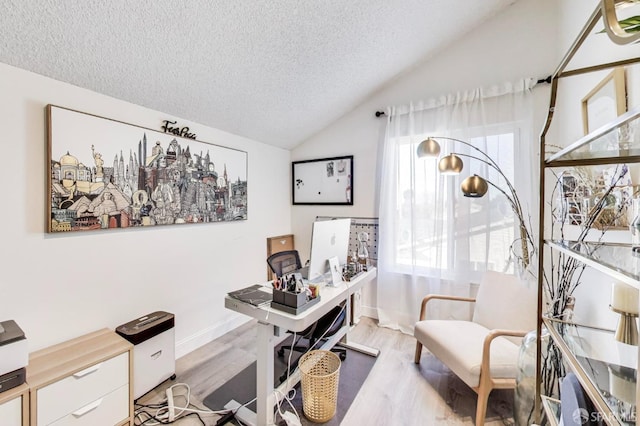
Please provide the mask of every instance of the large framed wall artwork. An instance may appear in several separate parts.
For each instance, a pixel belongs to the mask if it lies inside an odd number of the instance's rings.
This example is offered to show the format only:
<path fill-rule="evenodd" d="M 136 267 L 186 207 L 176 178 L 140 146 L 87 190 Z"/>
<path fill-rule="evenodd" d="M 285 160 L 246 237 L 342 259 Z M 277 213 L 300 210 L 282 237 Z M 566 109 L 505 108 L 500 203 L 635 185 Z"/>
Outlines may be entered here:
<path fill-rule="evenodd" d="M 292 201 L 294 205 L 315 205 L 319 204 L 330 205 L 353 205 L 353 156 L 345 156 L 292 162 Z"/>
<path fill-rule="evenodd" d="M 130 228 L 177 224 L 221 222 L 247 219 L 247 152 L 182 137 L 53 105 L 47 105 L 48 140 L 48 231 L 52 233 L 120 228 Z"/>

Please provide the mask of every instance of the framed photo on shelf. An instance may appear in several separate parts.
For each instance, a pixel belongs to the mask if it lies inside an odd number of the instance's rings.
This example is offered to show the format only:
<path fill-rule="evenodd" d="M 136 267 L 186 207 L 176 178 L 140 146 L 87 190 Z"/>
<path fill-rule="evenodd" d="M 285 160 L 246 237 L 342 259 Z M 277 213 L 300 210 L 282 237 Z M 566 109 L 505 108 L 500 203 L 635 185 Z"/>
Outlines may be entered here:
<path fill-rule="evenodd" d="M 353 205 L 353 156 L 336 157 L 292 162 L 292 205 Z"/>
<path fill-rule="evenodd" d="M 564 174 L 561 176 L 562 188 L 562 192 L 565 197 L 574 197 L 576 192 L 577 184 L 577 180 L 575 176 L 568 174 Z"/>
<path fill-rule="evenodd" d="M 626 102 L 626 95 L 625 72 L 623 67 L 618 67 L 611 72 L 590 91 L 581 101 L 584 134 L 586 135 L 606 124 L 626 112 L 627 107 Z M 609 151 L 618 149 L 618 135 L 613 133 L 602 136 L 597 143 L 593 143 L 590 147 L 591 151 Z"/>

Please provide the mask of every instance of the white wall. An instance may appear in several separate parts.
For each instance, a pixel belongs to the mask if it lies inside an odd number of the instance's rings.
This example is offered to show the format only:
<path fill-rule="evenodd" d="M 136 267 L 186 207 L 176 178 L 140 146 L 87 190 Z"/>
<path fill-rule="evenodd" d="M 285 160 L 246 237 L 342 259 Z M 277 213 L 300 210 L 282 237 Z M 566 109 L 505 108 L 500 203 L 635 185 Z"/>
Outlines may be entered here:
<path fill-rule="evenodd" d="M 1 170 L 4 206 L 0 218 L 4 246 L 0 258 L 0 320 L 15 319 L 27 335 L 31 351 L 103 327 L 111 328 L 154 310 L 165 310 L 176 314 L 177 353 L 182 355 L 247 320 L 223 308 L 223 296 L 230 290 L 265 278 L 266 237 L 294 232 L 298 250 L 307 258 L 312 220 L 318 215 L 377 217 L 377 152 L 385 121 L 374 116 L 374 112 L 389 106 L 526 77 L 541 78 L 550 74 L 596 4 L 595 0 L 520 0 L 505 11 L 450 46 L 395 79 L 335 123 L 297 147 L 293 153 L 174 117 L 195 129 L 198 139 L 247 151 L 249 156 L 249 220 L 241 222 L 117 230 L 77 235 L 46 235 L 46 139 L 44 107 L 50 103 L 155 129 L 168 115 L 0 64 L 0 119 L 5 161 Z M 354 206 L 290 206 L 290 177 L 290 161 L 354 154 Z M 548 102 L 549 88 L 545 84 L 533 90 L 536 98 L 536 128 L 542 128 Z M 375 315 L 375 287 L 364 294 L 365 314 Z M 578 308 L 593 306 L 586 295 L 579 295 Z"/>
<path fill-rule="evenodd" d="M 265 280 L 266 237 L 291 233 L 290 203 L 288 195 L 290 152 L 174 117 L 8 66 L 0 63 L 0 114 L 4 159 L 0 172 L 3 206 L 0 210 L 0 226 L 3 244 L 0 259 L 0 320 L 14 319 L 26 333 L 31 351 L 104 327 L 112 328 L 155 310 L 164 310 L 176 314 L 177 355 L 182 355 L 248 320 L 224 308 L 223 296 L 230 290 Z M 248 151 L 248 220 L 239 222 L 173 226 L 66 234 L 46 234 L 46 215 L 47 183 L 45 107 L 49 103 L 158 130 L 164 119 L 173 118 L 191 127 L 202 141 Z"/>
<path fill-rule="evenodd" d="M 383 135 L 384 118 L 375 118 L 375 110 L 384 110 L 385 106 L 409 104 L 409 102 L 527 77 L 544 78 L 552 73 L 558 60 L 557 51 L 556 2 L 552 0 L 520 0 L 496 17 L 437 54 L 397 78 L 354 110 L 292 151 L 292 160 L 298 160 L 354 154 L 354 207 L 308 206 L 292 206 L 292 225 L 297 247 L 303 252 L 309 248 L 311 224 L 316 215 L 376 217 L 377 213 L 378 194 L 376 183 L 378 145 Z M 548 104 L 548 86 L 544 85 L 534 89 L 536 105 L 535 126 L 541 128 Z M 371 287 L 363 296 L 364 312 L 368 315 L 375 315 L 375 288 Z"/>
<path fill-rule="evenodd" d="M 558 91 L 555 114 L 550 129 L 550 135 L 556 145 L 565 146 L 577 140 L 584 135 L 582 121 L 582 99 L 606 76 L 610 73 L 612 69 L 606 69 L 580 75 L 563 78 L 558 81 Z M 599 33 L 603 28 L 603 24 L 598 22 L 568 64 L 565 70 L 572 70 L 634 57 L 640 56 L 640 44 L 620 46 L 613 43 L 606 34 Z M 559 52 L 563 57 L 597 6 L 598 2 L 593 0 L 564 0 L 558 4 L 560 24 L 558 28 L 560 41 L 558 45 Z M 627 66 L 626 81 L 629 108 L 640 105 L 640 66 Z M 627 13 L 635 9 L 640 14 L 640 5 L 632 8 L 627 8 Z"/>
<path fill-rule="evenodd" d="M 611 70 L 609 69 L 573 77 L 562 78 L 559 82 L 556 110 L 547 141 L 555 145 L 566 146 L 583 136 L 581 101 Z M 576 321 L 586 324 L 607 328 L 614 328 L 619 317 L 608 309 L 611 296 L 611 284 L 614 280 L 607 276 L 592 269 L 587 268 L 575 293 L 576 299 Z M 640 45 L 619 46 L 610 41 L 606 34 L 597 33 L 604 28 L 599 22 L 566 68 L 568 70 L 640 56 Z M 596 0 L 563 0 L 558 6 L 559 28 L 559 52 L 564 55 L 598 4 Z M 627 66 L 626 75 L 626 87 L 628 99 L 628 109 L 640 105 L 640 65 Z M 630 243 L 630 234 L 626 231 L 609 230 L 605 235 L 605 241 Z M 633 165 L 630 169 L 634 184 L 640 183 L 640 171 Z M 637 14 L 638 10 L 637 6 L 626 10 L 626 14 Z M 640 140 L 640 135 L 636 135 L 636 141 Z"/>

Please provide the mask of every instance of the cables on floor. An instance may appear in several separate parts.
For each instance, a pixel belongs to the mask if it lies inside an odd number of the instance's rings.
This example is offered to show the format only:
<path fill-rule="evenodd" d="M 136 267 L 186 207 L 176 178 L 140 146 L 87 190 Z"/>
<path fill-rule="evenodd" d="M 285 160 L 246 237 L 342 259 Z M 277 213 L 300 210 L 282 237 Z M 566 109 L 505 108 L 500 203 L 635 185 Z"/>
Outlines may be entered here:
<path fill-rule="evenodd" d="M 217 415 L 221 416 L 217 421 L 216 425 L 222 425 L 233 419 L 237 422 L 241 422 L 235 416 L 238 410 L 254 402 L 256 398 L 232 410 L 228 409 L 216 410 L 202 409 L 191 403 L 191 391 L 189 385 L 185 383 L 178 383 L 167 388 L 167 399 L 159 403 L 143 404 L 135 403 L 134 426 L 152 426 L 172 424 L 181 419 L 191 416 L 196 417 L 202 425 L 206 425 L 201 415 Z M 274 393 L 278 414 L 286 421 L 287 425 L 300 425 L 300 416 L 292 402 L 296 395 L 296 390 L 292 389 L 285 394 L 275 389 Z M 342 313 L 347 307 L 343 305 L 331 324 L 323 334 L 301 356 L 314 349 L 316 345 L 324 339 L 329 329 L 333 327 Z M 292 374 L 291 368 L 293 351 L 290 351 L 287 364 L 287 382 Z M 283 411 L 282 403 L 286 400 L 293 412 Z M 184 393 L 174 392 L 174 389 L 180 389 L 184 389 Z M 293 333 L 293 340 L 295 343 L 297 334 Z M 180 399 L 180 405 L 175 401 Z"/>
<path fill-rule="evenodd" d="M 301 423 L 300 417 L 292 402 L 296 394 L 295 388 L 292 388 L 286 395 L 274 388 L 274 395 L 276 402 L 277 411 L 281 418 L 284 419 L 288 426 L 293 425 L 300 425 Z M 316 345 L 324 339 L 327 333 L 331 330 L 342 313 L 346 308 L 346 303 L 342 305 L 340 312 L 339 310 L 329 327 L 324 332 L 305 352 L 301 354 L 300 358 L 315 348 Z M 288 383 L 290 376 L 293 372 L 291 370 L 291 362 L 293 350 L 291 348 L 287 363 L 287 376 L 284 383 Z M 290 414 L 282 411 L 282 402 L 286 400 L 294 412 Z M 294 343 L 296 339 L 296 334 L 294 331 L 293 338 Z M 295 369 L 299 369 L 299 364 Z M 292 416 L 296 416 L 293 419 Z"/>
<path fill-rule="evenodd" d="M 201 409 L 190 402 L 191 396 L 190 387 L 185 383 L 177 383 L 167 389 L 167 399 L 161 403 L 147 404 L 142 404 L 136 403 L 136 407 L 134 417 L 134 424 L 137 426 L 154 426 L 171 424 L 178 420 L 189 416 L 193 416 L 197 417 L 203 426 L 205 425 L 201 415 L 227 415 L 232 410 L 217 410 Z M 174 393 L 175 388 L 185 388 L 185 393 Z M 183 399 L 180 404 L 176 404 L 176 399 Z"/>
<path fill-rule="evenodd" d="M 163 417 L 157 417 L 149 413 L 143 411 L 141 412 L 136 412 L 136 415 L 134 417 L 134 424 L 142 426 L 163 425 L 172 424 L 180 419 L 176 419 L 171 422 Z M 198 413 L 189 413 L 179 418 L 182 419 L 191 416 L 196 416 L 202 425 L 206 426 L 206 424 Z"/>

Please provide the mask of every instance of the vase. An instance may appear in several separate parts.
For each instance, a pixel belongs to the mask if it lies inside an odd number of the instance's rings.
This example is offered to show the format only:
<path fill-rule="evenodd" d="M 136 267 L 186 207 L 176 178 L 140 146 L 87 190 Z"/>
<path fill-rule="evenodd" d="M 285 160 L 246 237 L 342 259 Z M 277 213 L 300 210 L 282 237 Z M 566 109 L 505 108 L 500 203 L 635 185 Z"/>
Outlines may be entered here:
<path fill-rule="evenodd" d="M 521 344 L 517 363 L 516 386 L 514 394 L 514 421 L 517 426 L 528 426 L 535 423 L 535 419 L 536 377 L 536 330 L 532 330 L 524 336 Z M 541 350 L 544 351 L 548 349 L 551 337 L 547 329 L 543 326 L 541 332 Z"/>
<path fill-rule="evenodd" d="M 536 329 L 526 334 L 523 339 L 521 344 L 517 363 L 516 386 L 514 394 L 514 418 L 516 426 L 527 426 L 535 422 L 534 409 L 536 378 Z"/>
<path fill-rule="evenodd" d="M 535 414 L 536 380 L 536 331 L 532 330 L 524 336 L 521 344 L 517 363 L 516 386 L 514 394 L 514 421 L 517 426 L 528 426 L 535 423 L 536 418 Z M 566 369 L 560 350 L 554 343 L 547 328 L 543 325 L 541 329 L 541 393 L 555 399 L 559 399 L 559 380 L 565 375 Z M 572 306 L 565 310 L 564 316 L 572 317 Z M 540 418 L 542 418 L 542 406 L 540 408 Z M 561 335 L 565 333 L 560 330 Z"/>
<path fill-rule="evenodd" d="M 635 197 L 632 201 L 632 213 L 631 217 L 633 218 L 631 221 L 630 227 L 632 243 L 631 242 L 632 252 L 636 253 L 640 252 L 640 197 Z"/>

